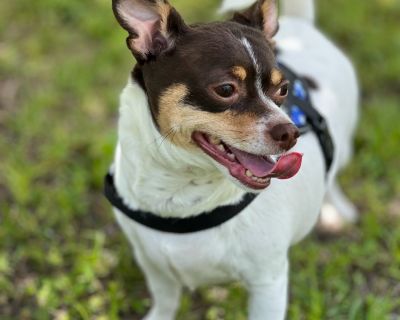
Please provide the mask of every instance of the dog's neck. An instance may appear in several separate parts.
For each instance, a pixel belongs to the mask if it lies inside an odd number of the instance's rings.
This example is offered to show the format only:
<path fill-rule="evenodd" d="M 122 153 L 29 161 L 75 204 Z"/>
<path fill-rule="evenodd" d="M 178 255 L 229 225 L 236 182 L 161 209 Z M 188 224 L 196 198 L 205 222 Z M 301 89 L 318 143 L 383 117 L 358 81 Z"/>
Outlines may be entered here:
<path fill-rule="evenodd" d="M 168 138 L 161 136 L 154 124 L 150 111 L 146 94 L 138 84 L 130 80 L 121 97 L 119 129 L 119 141 L 115 163 L 115 180 L 118 191 L 123 198 L 132 208 L 151 212 L 166 217 L 187 217 L 210 211 L 219 206 L 238 202 L 245 192 L 226 178 L 223 173 L 219 171 L 209 158 L 199 150 L 185 150 L 175 146 L 169 142 Z"/>

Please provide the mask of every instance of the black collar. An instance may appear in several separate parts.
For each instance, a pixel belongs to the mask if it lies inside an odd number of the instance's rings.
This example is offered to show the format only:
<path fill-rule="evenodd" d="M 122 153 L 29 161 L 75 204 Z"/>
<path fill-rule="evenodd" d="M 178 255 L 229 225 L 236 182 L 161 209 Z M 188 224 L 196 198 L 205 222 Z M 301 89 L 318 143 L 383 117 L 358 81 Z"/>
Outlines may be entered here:
<path fill-rule="evenodd" d="M 152 213 L 139 210 L 133 210 L 128 207 L 118 193 L 115 187 L 113 174 L 106 174 L 105 181 L 104 193 L 109 202 L 116 208 L 133 220 L 152 229 L 165 232 L 181 234 L 197 232 L 218 226 L 226 222 L 236 216 L 244 209 L 255 199 L 257 195 L 248 193 L 243 198 L 238 204 L 218 207 L 212 211 L 195 216 L 186 218 L 163 218 Z"/>

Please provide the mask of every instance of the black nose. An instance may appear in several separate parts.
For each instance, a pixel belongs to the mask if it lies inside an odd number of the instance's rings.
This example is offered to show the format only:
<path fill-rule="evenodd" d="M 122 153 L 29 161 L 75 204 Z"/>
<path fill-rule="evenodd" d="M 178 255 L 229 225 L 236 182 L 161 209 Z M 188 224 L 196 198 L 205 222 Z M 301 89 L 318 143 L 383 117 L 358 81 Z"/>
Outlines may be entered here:
<path fill-rule="evenodd" d="M 269 132 L 269 133 L 274 140 L 279 143 L 279 145 L 282 149 L 287 150 L 291 149 L 296 143 L 297 139 L 300 135 L 299 131 L 295 125 L 291 124 L 281 124 L 274 126 Z"/>

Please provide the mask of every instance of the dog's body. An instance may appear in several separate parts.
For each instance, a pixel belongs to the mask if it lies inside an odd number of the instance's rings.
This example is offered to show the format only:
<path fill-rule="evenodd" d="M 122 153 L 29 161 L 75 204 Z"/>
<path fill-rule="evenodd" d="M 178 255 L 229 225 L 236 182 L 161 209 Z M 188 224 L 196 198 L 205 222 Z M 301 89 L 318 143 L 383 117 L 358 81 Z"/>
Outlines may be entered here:
<path fill-rule="evenodd" d="M 293 150 L 304 154 L 302 168 L 296 176 L 289 180 L 275 181 L 236 217 L 220 226 L 205 231 L 182 235 L 159 232 L 137 224 L 115 209 L 117 219 L 133 246 L 136 259 L 145 274 L 154 304 L 147 318 L 153 320 L 173 319 L 179 304 L 180 291 L 183 286 L 193 289 L 202 285 L 241 280 L 250 291 L 249 316 L 250 320 L 283 319 L 285 315 L 288 283 L 288 249 L 308 234 L 315 224 L 326 193 L 334 206 L 344 210 L 346 215 L 353 215 L 352 209 L 342 197 L 334 181 L 337 173 L 350 159 L 352 151 L 352 137 L 356 123 L 358 94 L 356 77 L 351 64 L 343 54 L 315 29 L 311 21 L 301 16 L 284 16 L 280 21 L 280 28 L 276 38 L 280 54 L 279 59 L 298 73 L 314 80 L 318 85 L 318 89 L 311 92 L 313 104 L 326 119 L 336 148 L 333 166 L 326 178 L 323 154 L 319 143 L 314 133 L 310 132 L 301 137 Z M 149 211 L 162 216 L 186 217 L 200 214 L 222 205 L 238 202 L 247 190 L 232 181 L 216 166 L 215 162 L 198 150 L 183 148 L 161 134 L 150 111 L 148 95 L 140 84 L 130 77 L 129 83 L 122 93 L 119 128 L 119 141 L 114 165 L 115 181 L 118 192 L 130 207 Z"/>

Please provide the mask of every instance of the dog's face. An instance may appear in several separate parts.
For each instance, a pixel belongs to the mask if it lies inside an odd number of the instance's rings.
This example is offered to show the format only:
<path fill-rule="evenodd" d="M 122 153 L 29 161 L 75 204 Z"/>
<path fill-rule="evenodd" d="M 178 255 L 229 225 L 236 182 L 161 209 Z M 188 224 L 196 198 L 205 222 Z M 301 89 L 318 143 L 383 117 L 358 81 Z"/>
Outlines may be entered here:
<path fill-rule="evenodd" d="M 272 0 L 260 0 L 246 11 L 236 14 L 231 21 L 201 25 L 187 26 L 177 12 L 164 0 L 113 0 L 113 6 L 117 19 L 130 34 L 127 40 L 128 46 L 138 61 L 134 75 L 146 91 L 154 121 L 161 134 L 180 147 L 188 149 L 199 148 L 217 162 L 217 166 L 229 174 L 238 183 L 256 190 L 267 188 L 272 177 L 287 179 L 298 173 L 301 163 L 301 155 L 295 153 L 279 156 L 294 146 L 299 135 L 297 128 L 279 107 L 288 93 L 288 83 L 278 68 L 274 55 L 272 38 L 278 28 L 276 3 Z"/>

